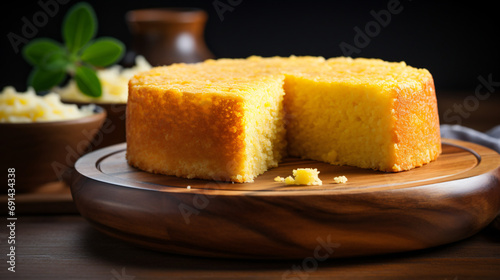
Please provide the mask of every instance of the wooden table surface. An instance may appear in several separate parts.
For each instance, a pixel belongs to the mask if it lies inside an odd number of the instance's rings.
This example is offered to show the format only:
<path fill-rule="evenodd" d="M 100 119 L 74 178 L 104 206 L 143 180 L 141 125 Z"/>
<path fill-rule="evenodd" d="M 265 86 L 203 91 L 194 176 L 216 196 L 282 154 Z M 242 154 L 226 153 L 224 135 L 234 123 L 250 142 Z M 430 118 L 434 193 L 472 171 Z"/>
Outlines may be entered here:
<path fill-rule="evenodd" d="M 314 262 L 309 259 L 278 261 L 266 261 L 202 258 L 167 254 L 138 248 L 100 233 L 78 214 L 71 203 L 68 192 L 57 192 L 53 199 L 47 195 L 37 200 L 34 195 L 18 196 L 15 236 L 16 244 L 15 273 L 8 271 L 8 257 L 10 246 L 7 242 L 9 235 L 7 216 L 2 216 L 3 223 L 0 227 L 0 279 L 111 279 L 115 280 L 150 279 L 316 279 L 429 279 L 452 280 L 475 279 L 500 279 L 500 223 L 499 218 L 489 226 L 472 237 L 458 242 L 424 250 L 387 255 L 345 259 L 336 259 L 334 254 L 328 259 Z M 481 100 L 478 109 L 462 119 L 464 125 L 484 131 L 500 123 L 499 99 L 493 95 L 489 100 Z M 439 99 L 440 114 L 453 109 L 454 104 L 463 104 L 469 94 L 452 96 Z M 3 210 L 0 214 L 7 215 L 6 198 L 1 203 Z"/>
<path fill-rule="evenodd" d="M 308 279 L 449 279 L 500 279 L 500 230 L 490 226 L 472 237 L 456 243 L 415 252 L 400 253 L 392 255 L 344 259 L 331 258 L 323 261 L 317 261 L 317 268 L 310 262 L 302 260 L 272 261 L 251 261 L 228 259 L 215 259 L 181 256 L 157 252 L 135 247 L 98 232 L 81 217 L 77 215 L 46 215 L 36 216 L 18 216 L 16 232 L 16 273 L 8 272 L 5 260 L 1 263 L 0 279 L 163 279 Z M 6 243 L 2 242 L 0 249 L 4 260 L 8 249 Z"/>

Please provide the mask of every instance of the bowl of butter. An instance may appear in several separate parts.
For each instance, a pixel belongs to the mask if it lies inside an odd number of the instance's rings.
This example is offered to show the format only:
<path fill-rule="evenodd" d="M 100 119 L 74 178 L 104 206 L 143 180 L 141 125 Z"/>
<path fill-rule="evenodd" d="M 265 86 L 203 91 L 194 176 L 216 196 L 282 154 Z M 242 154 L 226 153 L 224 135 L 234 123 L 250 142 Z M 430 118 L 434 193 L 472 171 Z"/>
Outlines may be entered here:
<path fill-rule="evenodd" d="M 59 95 L 53 92 L 40 95 L 30 88 L 25 92 L 19 92 L 13 87 L 9 86 L 4 88 L 0 94 L 0 153 L 2 157 L 0 163 L 0 170 L 6 172 L 10 169 L 13 178 L 9 178 L 16 191 L 20 193 L 33 191 L 47 183 L 64 180 L 78 158 L 89 151 L 106 118 L 106 112 L 102 107 L 92 104 L 81 106 L 73 104 L 66 104 L 62 102 Z"/>

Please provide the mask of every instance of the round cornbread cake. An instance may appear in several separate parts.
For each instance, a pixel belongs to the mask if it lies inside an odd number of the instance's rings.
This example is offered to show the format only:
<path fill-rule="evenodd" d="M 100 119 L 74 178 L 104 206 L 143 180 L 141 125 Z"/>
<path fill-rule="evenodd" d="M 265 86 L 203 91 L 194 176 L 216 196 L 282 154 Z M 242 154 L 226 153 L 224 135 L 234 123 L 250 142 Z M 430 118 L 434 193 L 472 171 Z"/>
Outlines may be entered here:
<path fill-rule="evenodd" d="M 404 63 L 386 62 L 379 59 L 351 58 L 342 57 L 327 59 L 320 57 L 273 57 L 267 58 L 254 56 L 246 59 L 221 59 L 192 64 L 176 64 L 155 68 L 137 75 L 130 80 L 127 110 L 127 160 L 129 164 L 145 171 L 181 177 L 238 182 L 252 182 L 256 176 L 277 165 L 286 155 L 322 161 L 333 164 L 354 166 L 390 172 L 409 170 L 435 160 L 441 152 L 441 144 L 437 106 L 433 79 L 429 71 L 408 66 Z"/>

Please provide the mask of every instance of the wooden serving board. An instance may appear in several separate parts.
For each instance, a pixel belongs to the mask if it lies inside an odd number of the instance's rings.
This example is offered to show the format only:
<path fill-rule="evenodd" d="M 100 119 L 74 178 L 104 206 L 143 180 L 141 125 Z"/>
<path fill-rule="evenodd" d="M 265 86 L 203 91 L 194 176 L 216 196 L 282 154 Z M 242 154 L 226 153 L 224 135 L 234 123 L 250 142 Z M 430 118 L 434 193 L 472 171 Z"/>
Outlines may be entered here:
<path fill-rule="evenodd" d="M 389 253 L 421 249 L 457 241 L 471 236 L 494 220 L 500 210 L 500 155 L 494 151 L 479 145 L 461 141 L 443 139 L 443 153 L 436 161 L 422 167 L 399 173 L 387 173 L 345 166 L 335 166 L 320 162 L 290 158 L 257 178 L 254 183 L 237 184 L 181 178 L 148 173 L 129 166 L 125 158 L 126 144 L 115 145 L 88 154 L 79 159 L 75 166 L 76 170 L 71 187 L 73 199 L 79 212 L 93 225 L 104 233 L 140 246 L 167 252 L 210 257 L 232 257 L 261 259 L 308 258 L 312 260 Z M 323 186 L 289 186 L 273 180 L 276 176 L 288 177 L 295 168 L 318 168 Z M 348 179 L 347 184 L 333 184 L 333 177 L 345 175 Z"/>

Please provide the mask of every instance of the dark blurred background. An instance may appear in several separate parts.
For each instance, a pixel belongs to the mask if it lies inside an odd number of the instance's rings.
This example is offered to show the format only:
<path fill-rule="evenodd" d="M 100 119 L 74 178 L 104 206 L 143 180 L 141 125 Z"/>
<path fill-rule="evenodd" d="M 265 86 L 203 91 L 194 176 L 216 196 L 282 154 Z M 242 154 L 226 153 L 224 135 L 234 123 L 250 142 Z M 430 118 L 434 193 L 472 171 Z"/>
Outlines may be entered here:
<path fill-rule="evenodd" d="M 165 7 L 196 7 L 204 9 L 210 15 L 205 30 L 205 42 L 216 57 L 246 57 L 252 55 L 270 56 L 309 55 L 329 57 L 345 55 L 340 46 L 342 42 L 354 46 L 355 28 L 364 29 L 368 23 L 374 21 L 373 13 L 388 9 L 388 5 L 397 5 L 399 13 L 393 14 L 387 26 L 381 28 L 359 52 L 350 55 L 354 57 L 375 57 L 390 61 L 404 61 L 411 66 L 427 68 L 433 74 L 437 91 L 443 94 L 450 92 L 473 92 L 478 84 L 478 77 L 491 75 L 493 81 L 500 80 L 499 34 L 498 11 L 493 2 L 473 1 L 458 2 L 454 1 L 321 1 L 315 0 L 295 1 L 229 0 L 185 1 L 156 1 L 146 0 L 136 1 L 126 0 L 119 1 L 87 0 L 95 8 L 99 23 L 98 36 L 112 36 L 121 40 L 130 47 L 132 37 L 125 20 L 125 12 L 135 9 Z M 24 17 L 29 20 L 42 9 L 39 3 L 58 2 L 58 12 L 50 17 L 46 25 L 38 28 L 35 38 L 48 37 L 61 41 L 61 23 L 65 13 L 76 1 L 41 0 L 37 1 L 9 1 L 9 6 L 4 5 L 1 25 L 3 38 L 1 46 L 2 62 L 1 86 L 13 85 L 19 90 L 25 90 L 30 67 L 23 59 L 20 53 L 16 53 L 7 35 L 11 32 L 21 35 Z M 228 5 L 232 8 L 225 10 L 220 18 L 222 8 Z"/>

